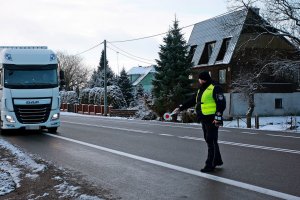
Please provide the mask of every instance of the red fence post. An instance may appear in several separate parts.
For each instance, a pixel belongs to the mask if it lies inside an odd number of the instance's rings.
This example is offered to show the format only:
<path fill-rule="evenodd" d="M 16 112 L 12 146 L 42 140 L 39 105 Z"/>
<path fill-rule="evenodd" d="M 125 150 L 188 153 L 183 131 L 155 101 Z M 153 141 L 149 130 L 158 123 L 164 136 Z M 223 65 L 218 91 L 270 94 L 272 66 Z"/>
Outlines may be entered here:
<path fill-rule="evenodd" d="M 110 116 L 111 113 L 111 109 L 112 111 L 113 106 L 109 106 L 108 109 L 108 113 Z"/>
<path fill-rule="evenodd" d="M 101 105 L 101 113 L 103 116 L 104 112 L 104 105 Z"/>

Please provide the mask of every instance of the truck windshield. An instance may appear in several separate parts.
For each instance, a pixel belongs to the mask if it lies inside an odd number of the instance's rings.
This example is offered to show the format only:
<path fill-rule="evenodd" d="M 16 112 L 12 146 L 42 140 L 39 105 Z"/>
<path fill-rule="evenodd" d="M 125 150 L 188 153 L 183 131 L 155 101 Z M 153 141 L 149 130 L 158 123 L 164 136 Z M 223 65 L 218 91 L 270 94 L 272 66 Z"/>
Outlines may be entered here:
<path fill-rule="evenodd" d="M 52 88 L 57 87 L 58 87 L 58 84 L 57 65 L 54 64 L 50 65 L 12 65 L 6 64 L 3 66 L 4 70 L 4 87 L 14 89 L 22 88 L 27 89 Z"/>

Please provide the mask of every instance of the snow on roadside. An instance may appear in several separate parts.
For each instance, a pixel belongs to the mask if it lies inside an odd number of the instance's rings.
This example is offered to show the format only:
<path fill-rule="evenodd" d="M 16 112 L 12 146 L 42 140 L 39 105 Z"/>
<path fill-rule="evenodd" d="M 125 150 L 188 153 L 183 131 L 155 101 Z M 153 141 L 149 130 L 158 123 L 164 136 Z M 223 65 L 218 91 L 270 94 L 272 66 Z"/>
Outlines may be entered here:
<path fill-rule="evenodd" d="M 37 173 L 45 170 L 46 166 L 45 165 L 36 163 L 32 158 L 17 148 L 6 141 L 2 139 L 0 139 L 0 147 L 6 149 L 12 153 L 17 159 L 18 164 L 19 164 L 24 167 L 31 170 L 33 173 Z"/>
<path fill-rule="evenodd" d="M 22 173 L 22 169 L 19 167 L 13 165 L 5 158 L 1 158 L 0 167 L 0 195 L 3 195 L 9 193 L 13 191 L 17 188 L 21 186 L 20 183 L 21 180 L 20 177 Z M 2 139 L 0 139 L 0 149 L 5 149 L 9 151 L 12 155 L 14 155 L 19 165 L 33 172 L 35 174 L 26 174 L 27 177 L 37 178 L 39 176 L 35 173 L 42 171 L 46 168 L 46 166 L 41 164 L 38 164 L 30 157 L 17 148 L 6 141 Z"/>
<path fill-rule="evenodd" d="M 16 184 L 14 179 L 9 172 L 5 172 L 7 171 L 1 169 L 1 165 L 3 164 L 0 164 L 0 196 L 4 195 L 11 192 L 16 189 Z"/>
<path fill-rule="evenodd" d="M 261 130 L 282 131 L 286 131 L 299 133 L 300 131 L 300 116 L 296 116 L 290 117 L 292 116 L 275 116 L 271 117 L 259 117 L 259 129 Z M 239 121 L 235 119 L 231 121 L 224 121 L 224 127 L 237 128 L 246 128 L 246 119 L 242 117 Z M 253 116 L 251 119 L 251 126 L 255 128 L 255 119 Z M 293 127 L 293 129 L 289 128 Z"/>
<path fill-rule="evenodd" d="M 64 182 L 60 184 L 55 186 L 56 191 L 61 195 L 60 198 L 64 198 L 68 197 L 75 198 L 79 200 L 103 200 L 95 196 L 90 196 L 85 194 L 81 194 L 76 191 L 81 188 L 77 186 L 77 187 L 71 185 L 65 181 L 62 181 Z M 62 178 L 60 177 L 55 177 L 52 179 L 58 180 L 62 180 Z"/>
<path fill-rule="evenodd" d="M 17 164 L 15 165 L 11 163 L 10 159 L 5 157 L 0 157 L 0 196 L 7 194 L 22 186 L 20 183 L 25 171 L 29 171 L 34 173 L 27 173 L 24 177 L 36 180 L 39 176 L 38 172 L 43 172 L 47 169 L 46 165 L 36 163 L 31 156 L 23 152 L 19 149 L 3 139 L 0 138 L 0 150 L 3 149 L 8 150 L 9 154 L 13 155 L 15 160 Z M 58 176 L 52 178 L 63 183 L 54 186 L 54 190 L 59 194 L 61 198 L 69 198 L 81 200 L 104 200 L 94 196 L 90 196 L 86 194 L 82 194 L 77 191 L 80 187 L 71 185 L 62 178 Z M 35 194 L 29 195 L 27 199 L 34 200 L 46 197 L 50 194 L 44 193 L 43 195 L 37 196 L 34 198 Z M 65 170 L 60 168 L 59 170 Z"/>

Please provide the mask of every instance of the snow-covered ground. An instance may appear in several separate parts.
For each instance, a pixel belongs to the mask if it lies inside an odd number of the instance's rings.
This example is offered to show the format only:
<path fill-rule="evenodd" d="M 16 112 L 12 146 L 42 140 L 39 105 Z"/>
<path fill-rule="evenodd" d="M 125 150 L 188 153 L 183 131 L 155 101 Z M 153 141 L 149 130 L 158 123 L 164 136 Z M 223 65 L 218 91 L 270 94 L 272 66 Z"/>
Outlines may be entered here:
<path fill-rule="evenodd" d="M 35 162 L 31 155 L 28 155 L 23 152 L 3 139 L 0 138 L 0 149 L 4 149 L 10 152 L 17 160 L 17 165 L 11 163 L 6 159 L 0 157 L 0 196 L 4 195 L 13 191 L 17 188 L 22 186 L 20 184 L 22 174 L 33 179 L 37 179 L 39 175 L 37 174 L 46 170 L 46 166 Z M 295 117 L 287 116 L 281 116 L 277 117 L 259 117 L 259 129 L 264 130 L 289 131 L 290 132 L 300 133 L 300 116 Z M 56 186 L 54 189 L 63 196 L 76 194 L 78 197 L 78 199 L 89 199 L 96 200 L 100 198 L 96 197 L 90 196 L 84 194 L 80 195 L 75 193 L 78 188 L 70 185 L 65 181 L 61 184 Z M 238 120 L 236 119 L 229 121 L 224 121 L 224 127 L 239 128 L 246 128 L 246 120 L 247 119 L 243 118 Z M 66 116 L 96 117 L 100 118 L 103 116 L 84 115 L 65 112 L 60 113 Z M 252 127 L 254 128 L 256 119 L 252 118 Z M 24 172 L 24 168 L 28 170 L 25 171 L 30 171 L 30 173 L 23 174 Z M 125 119 L 120 117 L 109 117 L 116 119 Z M 54 178 L 61 179 L 60 177 L 56 177 Z M 127 120 L 133 120 L 132 118 Z M 47 196 L 47 193 L 43 194 Z"/>
<path fill-rule="evenodd" d="M 40 174 L 48 170 L 46 165 L 35 162 L 33 155 L 29 155 L 25 153 L 16 147 L 4 140 L 5 139 L 0 138 L 0 151 L 6 151 L 7 153 L 0 154 L 0 197 L 12 192 L 18 188 L 27 186 L 22 185 L 22 179 L 25 177 L 33 180 L 38 182 Z M 96 196 L 92 196 L 85 194 L 81 194 L 78 190 L 81 188 L 78 186 L 74 186 L 59 176 L 52 177 L 53 180 L 58 180 L 62 184 L 58 184 L 53 188 L 60 198 L 66 199 L 91 200 L 102 200 Z M 25 197 L 31 200 L 38 199 L 49 196 L 49 193 L 45 192 L 45 193 L 41 195 L 33 194 Z M 19 199 L 22 194 L 18 194 Z"/>
<path fill-rule="evenodd" d="M 9 161 L 6 160 L 1 158 L 0 167 L 0 173 L 1 171 L 0 178 L 0 195 L 3 195 L 12 191 L 16 188 L 20 187 L 20 177 L 22 173 L 22 167 L 29 169 L 30 173 L 25 174 L 26 177 L 36 178 L 38 176 L 37 173 L 42 171 L 45 170 L 46 166 L 45 165 L 37 164 L 31 157 L 9 143 L 2 139 L 0 139 L 0 147 L 9 151 L 10 153 L 16 157 L 17 163 L 19 166 L 12 165 Z"/>
<path fill-rule="evenodd" d="M 300 116 L 278 116 L 274 117 L 259 117 L 259 129 L 262 130 L 282 131 L 295 132 L 300 133 Z M 246 119 L 244 118 L 238 119 L 240 120 L 235 119 L 231 121 L 224 121 L 224 127 L 239 128 L 246 128 Z M 255 128 L 255 119 L 254 116 L 251 120 L 252 128 Z"/>

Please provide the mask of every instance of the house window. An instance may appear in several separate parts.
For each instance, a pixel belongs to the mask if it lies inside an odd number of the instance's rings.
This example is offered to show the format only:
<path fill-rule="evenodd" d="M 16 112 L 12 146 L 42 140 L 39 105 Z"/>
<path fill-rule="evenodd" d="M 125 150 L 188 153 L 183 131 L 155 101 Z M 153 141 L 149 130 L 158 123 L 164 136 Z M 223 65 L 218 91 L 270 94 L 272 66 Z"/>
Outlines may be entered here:
<path fill-rule="evenodd" d="M 194 45 L 190 47 L 189 56 L 189 60 L 191 63 L 194 56 L 197 46 L 198 45 Z"/>
<path fill-rule="evenodd" d="M 282 99 L 280 98 L 276 99 L 275 100 L 275 109 L 282 109 L 283 108 L 282 105 Z"/>
<path fill-rule="evenodd" d="M 226 84 L 226 69 L 222 69 L 224 70 L 219 70 L 219 83 L 222 84 Z"/>
<path fill-rule="evenodd" d="M 216 43 L 216 41 L 211 42 L 207 43 L 206 43 L 202 54 L 200 59 L 198 63 L 198 65 L 202 64 L 206 64 L 208 63 L 211 56 Z"/>
<path fill-rule="evenodd" d="M 221 48 L 217 57 L 217 61 L 222 61 L 224 59 L 226 52 L 228 49 L 228 48 L 231 38 L 227 38 L 223 39 L 223 40 Z"/>

